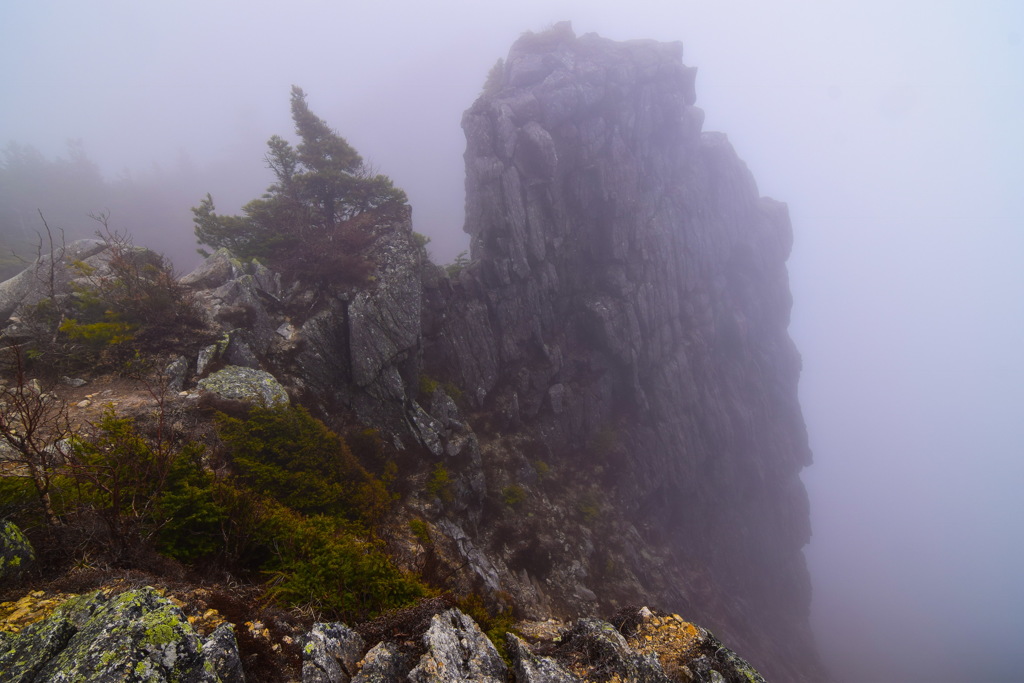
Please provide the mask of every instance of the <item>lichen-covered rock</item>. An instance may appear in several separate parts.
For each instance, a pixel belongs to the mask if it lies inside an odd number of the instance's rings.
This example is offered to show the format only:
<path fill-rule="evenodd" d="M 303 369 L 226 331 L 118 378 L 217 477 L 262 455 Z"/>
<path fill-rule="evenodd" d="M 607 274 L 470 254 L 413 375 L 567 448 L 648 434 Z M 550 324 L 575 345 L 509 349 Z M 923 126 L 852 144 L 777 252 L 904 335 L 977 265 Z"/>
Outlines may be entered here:
<path fill-rule="evenodd" d="M 246 272 L 244 265 L 240 260 L 233 256 L 229 250 L 223 247 L 218 249 L 210 255 L 191 272 L 183 276 L 180 280 L 182 284 L 199 289 L 211 289 L 221 286 L 229 280 Z"/>
<path fill-rule="evenodd" d="M 14 683 L 41 683 L 45 681 L 166 682 L 181 681 L 214 683 L 221 680 L 204 649 L 204 644 L 178 608 L 150 587 L 117 593 L 103 591 L 71 598 L 45 620 L 5 639 L 0 657 L 0 671 L 6 672 L 4 680 Z"/>
<path fill-rule="evenodd" d="M 620 632 L 610 623 L 597 619 L 588 618 L 578 620 L 571 630 L 563 636 L 559 649 L 564 659 L 570 663 L 570 670 L 588 681 L 595 676 L 616 676 L 623 681 L 642 681 L 646 683 L 671 683 L 656 656 L 639 652 L 630 647 Z"/>
<path fill-rule="evenodd" d="M 204 642 L 202 648 L 204 657 L 208 660 L 222 683 L 246 683 L 245 676 L 234 631 L 234 626 L 228 622 L 224 622 L 217 627 Z"/>
<path fill-rule="evenodd" d="M 18 526 L 7 520 L 0 520 L 0 585 L 17 580 L 28 570 L 35 560 L 35 556 L 33 548 Z"/>
<path fill-rule="evenodd" d="M 357 671 L 357 665 L 365 650 L 364 641 L 360 635 L 342 623 L 316 623 L 303 640 L 302 647 L 303 654 L 302 677 L 303 683 L 348 683 Z"/>
<path fill-rule="evenodd" d="M 656 614 L 645 607 L 638 611 L 635 618 L 628 619 L 625 627 L 627 644 L 639 652 L 657 657 L 664 671 L 673 679 L 703 683 L 719 680 L 740 683 L 765 683 L 763 678 L 757 670 L 734 652 L 726 647 L 709 631 L 685 620 L 677 614 Z"/>
<path fill-rule="evenodd" d="M 422 638 L 427 651 L 409 673 L 409 680 L 415 683 L 455 683 L 467 681 L 504 683 L 508 669 L 494 646 L 473 620 L 457 609 L 452 609 L 433 617 L 429 628 Z"/>
<path fill-rule="evenodd" d="M 188 360 L 183 356 L 178 356 L 169 363 L 165 369 L 164 374 L 167 378 L 167 386 L 170 391 L 179 392 L 183 390 L 188 373 Z"/>
<path fill-rule="evenodd" d="M 382 642 L 369 650 L 362 661 L 362 666 L 358 674 L 353 678 L 351 683 L 391 683 L 404 680 L 401 672 L 406 668 L 407 658 L 396 644 L 386 642 Z M 307 683 L 304 678 L 303 683 Z"/>
<path fill-rule="evenodd" d="M 236 366 L 228 366 L 199 381 L 198 385 L 200 389 L 217 394 L 222 397 L 272 407 L 288 405 L 289 397 L 283 386 L 269 373 L 258 369 Z"/>
<path fill-rule="evenodd" d="M 506 636 L 508 651 L 513 664 L 516 683 L 577 683 L 583 680 L 569 671 L 552 658 L 535 655 L 521 638 L 510 632 Z"/>

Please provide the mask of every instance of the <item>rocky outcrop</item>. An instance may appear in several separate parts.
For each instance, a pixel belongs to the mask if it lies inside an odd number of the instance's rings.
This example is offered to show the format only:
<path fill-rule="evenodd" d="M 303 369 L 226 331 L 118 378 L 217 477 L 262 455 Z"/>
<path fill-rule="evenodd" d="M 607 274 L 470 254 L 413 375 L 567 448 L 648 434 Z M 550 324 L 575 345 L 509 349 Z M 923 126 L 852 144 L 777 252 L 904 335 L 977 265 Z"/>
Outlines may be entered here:
<path fill-rule="evenodd" d="M 302 673 L 303 683 L 348 683 L 358 672 L 358 663 L 366 650 L 362 636 L 343 624 L 317 623 L 307 636 L 303 645 L 303 662 Z"/>
<path fill-rule="evenodd" d="M 56 248 L 52 252 L 41 256 L 36 262 L 14 277 L 0 283 L 0 321 L 6 320 L 17 312 L 20 307 L 29 307 L 57 294 L 70 295 L 71 283 L 83 276 L 83 268 L 101 273 L 109 258 L 107 246 L 102 240 L 84 239 Z"/>
<path fill-rule="evenodd" d="M 522 622 L 504 636 L 510 669 L 475 621 L 456 608 L 433 615 L 424 630 L 384 639 L 369 647 L 358 632 L 341 623 L 317 623 L 299 642 L 302 654 L 301 683 L 395 683 L 412 680 L 421 683 L 509 682 L 520 683 L 554 683 L 596 680 L 696 683 L 765 683 L 751 666 L 724 647 L 709 632 L 674 615 L 657 615 L 645 608 L 620 614 L 615 624 L 595 619 L 584 619 L 568 624 Z M 103 591 L 68 597 L 49 616 L 15 633 L 0 633 L 0 667 L 6 680 L 22 683 L 71 680 L 122 681 L 200 681 L 245 683 L 242 660 L 233 624 L 224 621 L 202 638 L 190 624 L 201 619 L 184 615 L 171 599 L 150 587 L 119 592 Z M 284 644 L 268 642 L 264 645 L 279 651 Z"/>
<path fill-rule="evenodd" d="M 223 398 L 240 401 L 253 405 L 272 407 L 288 405 L 289 397 L 283 386 L 270 373 L 260 370 L 236 366 L 228 366 L 198 381 L 198 389 L 213 393 Z"/>
<path fill-rule="evenodd" d="M 383 217 L 376 223 L 367 226 L 373 235 L 363 257 L 373 266 L 369 277 L 361 287 L 336 285 L 311 287 L 298 282 L 283 284 L 281 276 L 257 262 L 243 263 L 221 248 L 180 281 L 192 288 L 206 315 L 208 324 L 223 334 L 222 341 L 205 349 L 195 363 L 197 378 L 223 363 L 271 372 L 326 415 L 342 412 L 381 429 L 410 446 L 418 440 L 417 415 L 411 404 L 419 374 L 422 285 L 420 272 L 424 254 L 415 241 L 408 211 Z"/>
<path fill-rule="evenodd" d="M 620 530 L 646 558 L 660 558 L 667 573 L 648 582 L 632 567 L 637 585 L 667 607 L 706 615 L 723 634 L 782 680 L 822 680 L 808 626 L 810 586 L 802 551 L 810 536 L 808 502 L 798 473 L 811 459 L 796 393 L 801 361 L 787 333 L 791 302 L 785 265 L 792 237 L 785 205 L 758 195 L 756 183 L 723 134 L 701 132 L 703 113 L 695 107 L 694 70 L 681 63 L 682 45 L 640 41 L 618 43 L 590 35 L 577 38 L 565 23 L 542 35 L 527 35 L 515 44 L 477 102 L 465 114 L 467 180 L 466 231 L 471 235 L 471 265 L 454 278 L 435 280 L 425 291 L 425 368 L 457 385 L 474 408 L 489 415 L 496 438 L 481 440 L 485 463 L 510 432 L 538 436 L 548 459 L 573 458 L 578 478 L 602 483 L 604 500 L 627 522 Z M 582 546 L 568 554 L 580 563 L 586 589 L 554 601 L 582 613 L 610 594 L 594 551 Z M 516 595 L 537 593 L 537 581 L 511 580 Z"/>
<path fill-rule="evenodd" d="M 422 637 L 427 651 L 416 666 L 409 672 L 408 680 L 419 683 L 470 681 L 481 683 L 502 683 L 506 678 L 507 669 L 498 652 L 474 621 L 456 608 L 434 616 L 429 629 Z"/>
<path fill-rule="evenodd" d="M 137 589 L 120 593 L 98 592 L 72 598 L 59 607 L 51 616 L 15 634 L 0 634 L 0 671 L 5 671 L 5 680 L 20 683 L 64 680 L 117 681 L 242 681 L 237 654 L 230 631 L 219 632 L 204 643 L 175 604 L 150 589 Z"/>

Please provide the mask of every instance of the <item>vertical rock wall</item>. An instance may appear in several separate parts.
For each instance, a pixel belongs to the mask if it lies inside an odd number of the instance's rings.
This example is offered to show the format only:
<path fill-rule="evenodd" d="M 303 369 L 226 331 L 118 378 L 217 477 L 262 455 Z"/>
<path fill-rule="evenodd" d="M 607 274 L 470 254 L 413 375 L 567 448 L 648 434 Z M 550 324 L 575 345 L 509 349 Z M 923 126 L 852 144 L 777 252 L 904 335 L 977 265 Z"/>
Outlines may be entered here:
<path fill-rule="evenodd" d="M 602 448 L 614 452 L 614 500 L 653 544 L 668 548 L 686 576 L 709 576 L 721 604 L 695 597 L 689 607 L 718 612 L 713 618 L 752 654 L 775 660 L 764 668 L 790 680 L 820 680 L 808 625 L 810 586 L 802 551 L 810 536 L 808 504 L 798 472 L 811 461 L 796 391 L 801 362 L 787 332 L 791 302 L 785 265 L 792 239 L 786 205 L 758 195 L 755 181 L 723 134 L 702 132 L 703 112 L 695 106 L 695 70 L 682 65 L 682 45 L 640 41 L 617 43 L 590 34 L 577 38 L 566 23 L 543 34 L 523 36 L 492 74 L 479 100 L 465 113 L 467 218 L 472 264 L 453 281 L 426 287 L 425 367 L 456 382 L 477 410 L 499 417 L 499 431 L 542 433 L 552 450 Z"/>

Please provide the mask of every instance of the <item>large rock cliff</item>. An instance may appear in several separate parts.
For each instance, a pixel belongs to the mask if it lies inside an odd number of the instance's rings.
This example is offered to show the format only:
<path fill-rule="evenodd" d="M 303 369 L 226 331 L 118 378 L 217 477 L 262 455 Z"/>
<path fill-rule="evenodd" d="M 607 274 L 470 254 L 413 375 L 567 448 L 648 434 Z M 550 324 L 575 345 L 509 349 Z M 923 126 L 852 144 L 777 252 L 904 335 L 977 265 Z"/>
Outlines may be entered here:
<path fill-rule="evenodd" d="M 472 237 L 471 265 L 460 275 L 427 288 L 426 368 L 460 387 L 474 407 L 501 420 L 482 450 L 515 432 L 542 438 L 546 457 L 572 457 L 579 479 L 599 481 L 639 552 L 664 559 L 660 580 L 634 582 L 672 607 L 705 613 L 757 663 L 784 680 L 820 680 L 807 624 L 811 586 L 801 549 L 810 537 L 808 502 L 798 472 L 811 461 L 796 391 L 801 362 L 787 331 L 791 302 L 785 265 L 792 239 L 786 205 L 758 195 L 756 183 L 723 134 L 701 132 L 703 112 L 695 106 L 694 70 L 682 65 L 682 45 L 639 41 L 617 43 L 591 35 L 576 38 L 566 23 L 544 34 L 523 36 L 493 72 L 484 93 L 464 115 L 468 233 Z M 581 553 L 589 590 L 600 596 L 605 588 L 594 565 L 600 553 Z M 586 601 L 562 601 L 571 610 Z"/>

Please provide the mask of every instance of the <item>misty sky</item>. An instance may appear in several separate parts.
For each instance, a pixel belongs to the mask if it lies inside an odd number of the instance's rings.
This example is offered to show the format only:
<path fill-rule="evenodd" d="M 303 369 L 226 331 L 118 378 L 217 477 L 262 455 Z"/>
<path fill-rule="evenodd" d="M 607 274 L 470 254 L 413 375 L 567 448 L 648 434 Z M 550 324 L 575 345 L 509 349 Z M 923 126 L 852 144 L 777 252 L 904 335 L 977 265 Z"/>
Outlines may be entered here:
<path fill-rule="evenodd" d="M 225 0 L 154 2 L 7 0 L 0 5 L 0 145 L 17 140 L 56 157 L 76 137 L 110 178 L 160 168 L 214 169 L 212 192 L 221 210 L 234 211 L 270 183 L 261 163 L 266 139 L 275 132 L 293 138 L 287 102 L 291 84 L 305 88 L 311 108 L 410 195 L 416 229 L 431 236 L 435 259 L 449 261 L 468 244 L 461 232 L 463 191 L 461 112 L 477 97 L 489 69 L 519 35 L 569 18 L 578 34 L 593 31 L 613 39 L 648 38 L 683 41 L 685 63 L 698 67 L 698 103 L 707 113 L 705 129 L 726 131 L 766 195 L 788 202 L 796 234 L 790 269 L 795 304 L 791 331 L 804 356 L 801 396 L 816 463 L 803 474 L 812 499 L 814 538 L 807 550 L 815 587 L 814 620 L 823 654 L 838 679 L 849 681 L 1007 681 L 1024 668 L 1024 583 L 1020 579 L 1024 542 L 1024 159 L 1024 3 L 1019 0 L 722 1 L 686 2 L 519 1 L 240 2 Z M 188 205 L 182 207 L 181 241 L 192 247 Z"/>

